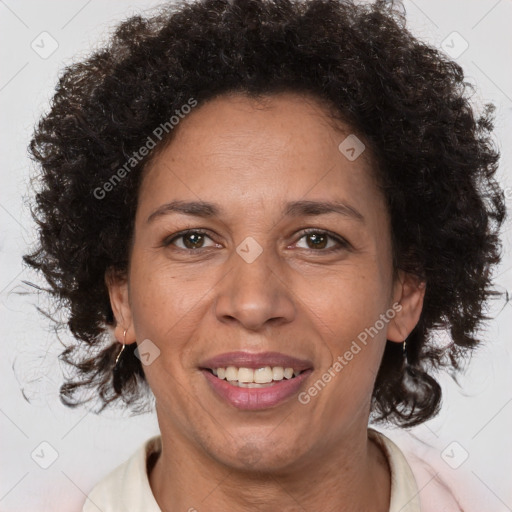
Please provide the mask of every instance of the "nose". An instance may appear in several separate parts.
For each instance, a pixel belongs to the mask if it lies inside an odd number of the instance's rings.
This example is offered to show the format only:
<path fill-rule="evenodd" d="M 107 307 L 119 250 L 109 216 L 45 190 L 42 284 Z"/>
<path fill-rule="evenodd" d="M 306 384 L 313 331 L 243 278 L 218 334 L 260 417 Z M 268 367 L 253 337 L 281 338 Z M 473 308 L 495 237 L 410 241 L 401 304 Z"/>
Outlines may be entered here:
<path fill-rule="evenodd" d="M 217 294 L 215 305 L 215 312 L 218 320 L 225 323 L 230 322 L 239 322 L 244 328 L 254 331 L 260 330 L 271 324 L 275 326 L 291 322 L 296 314 L 296 308 L 293 298 L 292 286 L 285 275 L 282 264 L 272 255 L 270 250 L 264 250 L 254 259 L 246 257 L 242 251 L 233 253 L 226 263 L 226 272 L 216 288 Z M 249 250 L 255 250 L 253 245 Z"/>

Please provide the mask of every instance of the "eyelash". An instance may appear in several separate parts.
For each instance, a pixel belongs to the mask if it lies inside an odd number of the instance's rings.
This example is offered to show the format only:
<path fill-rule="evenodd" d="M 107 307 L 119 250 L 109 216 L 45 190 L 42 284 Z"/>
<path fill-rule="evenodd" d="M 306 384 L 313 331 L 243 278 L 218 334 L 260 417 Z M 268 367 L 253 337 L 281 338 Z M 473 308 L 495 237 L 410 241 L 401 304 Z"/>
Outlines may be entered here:
<path fill-rule="evenodd" d="M 301 231 L 300 236 L 297 242 L 301 240 L 305 236 L 313 234 L 326 236 L 331 239 L 337 242 L 339 246 L 326 249 L 302 249 L 310 252 L 319 253 L 328 253 L 350 249 L 350 244 L 346 240 L 339 236 L 333 234 L 328 231 L 311 228 Z M 189 229 L 177 233 L 165 239 L 162 245 L 165 247 L 169 246 L 176 240 L 192 233 L 205 235 L 209 238 L 212 239 L 205 230 L 199 229 Z M 196 253 L 204 249 L 208 249 L 210 248 L 187 249 L 177 248 L 178 250 L 191 253 Z"/>

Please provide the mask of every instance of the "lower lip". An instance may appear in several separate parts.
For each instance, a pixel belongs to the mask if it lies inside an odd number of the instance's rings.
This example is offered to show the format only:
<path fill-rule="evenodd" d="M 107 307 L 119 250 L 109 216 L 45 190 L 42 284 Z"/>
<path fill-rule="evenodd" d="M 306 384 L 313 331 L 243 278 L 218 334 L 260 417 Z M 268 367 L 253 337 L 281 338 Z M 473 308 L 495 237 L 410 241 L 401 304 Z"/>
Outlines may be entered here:
<path fill-rule="evenodd" d="M 276 406 L 285 400 L 296 394 L 304 381 L 311 374 L 312 370 L 308 369 L 294 378 L 281 380 L 270 386 L 259 388 L 243 388 L 229 384 L 226 380 L 221 380 L 207 370 L 201 370 L 214 391 L 229 403 L 238 409 L 251 410 L 255 410 L 264 409 Z"/>

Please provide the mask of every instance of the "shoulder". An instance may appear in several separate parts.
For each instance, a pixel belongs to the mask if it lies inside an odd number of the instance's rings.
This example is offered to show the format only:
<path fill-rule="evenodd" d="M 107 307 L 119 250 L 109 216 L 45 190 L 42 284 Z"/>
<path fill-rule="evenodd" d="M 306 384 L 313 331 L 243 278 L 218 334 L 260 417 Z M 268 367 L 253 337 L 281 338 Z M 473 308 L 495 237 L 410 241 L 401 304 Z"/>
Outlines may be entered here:
<path fill-rule="evenodd" d="M 468 510 L 467 503 L 463 505 L 460 494 L 460 489 L 439 464 L 435 464 L 436 459 L 441 461 L 439 449 L 428 444 L 407 433 L 401 432 L 393 436 L 395 447 L 400 446 L 400 451 L 412 473 L 416 482 L 418 496 L 421 504 L 421 512 L 461 512 Z"/>
<path fill-rule="evenodd" d="M 391 501 L 390 512 L 396 509 L 401 511 L 442 512 L 464 512 L 454 493 L 436 470 L 422 458 L 410 450 L 402 451 L 396 443 L 382 433 L 369 428 L 368 432 L 369 437 L 379 443 L 387 457 L 391 473 Z"/>
<path fill-rule="evenodd" d="M 124 512 L 144 510 L 146 512 L 161 512 L 152 493 L 147 473 L 147 464 L 152 455 L 161 451 L 161 436 L 155 436 L 147 441 L 126 461 L 115 468 L 94 487 L 87 496 L 82 512 L 97 512 L 98 508 L 104 512 Z"/>
<path fill-rule="evenodd" d="M 389 512 L 421 512 L 417 484 L 415 478 L 407 461 L 400 449 L 394 442 L 379 431 L 369 428 L 368 431 L 368 438 L 379 446 L 382 452 L 385 456 L 389 467 L 391 484 Z"/>
<path fill-rule="evenodd" d="M 422 512 L 463 512 L 463 509 L 457 499 L 454 492 L 442 478 L 439 472 L 425 461 L 414 454 L 408 453 L 407 456 L 418 485 Z"/>

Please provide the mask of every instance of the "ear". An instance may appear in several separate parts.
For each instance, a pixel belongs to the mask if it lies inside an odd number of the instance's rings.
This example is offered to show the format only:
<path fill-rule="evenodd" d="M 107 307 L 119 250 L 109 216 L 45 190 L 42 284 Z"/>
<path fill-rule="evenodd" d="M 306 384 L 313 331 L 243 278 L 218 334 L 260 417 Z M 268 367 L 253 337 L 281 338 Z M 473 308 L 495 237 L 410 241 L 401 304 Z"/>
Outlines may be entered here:
<path fill-rule="evenodd" d="M 118 341 L 122 343 L 130 344 L 136 341 L 133 325 L 131 308 L 129 298 L 128 281 L 125 276 L 109 267 L 105 273 L 105 282 L 109 292 L 110 302 L 116 322 L 115 329 L 115 336 Z M 126 335 L 123 334 L 126 329 Z"/>
<path fill-rule="evenodd" d="M 387 339 L 394 342 L 401 343 L 405 340 L 417 324 L 421 315 L 426 288 L 426 283 L 416 276 L 403 271 L 399 271 L 394 283 L 393 298 L 393 304 L 399 303 L 401 308 L 390 322 L 388 326 Z"/>

